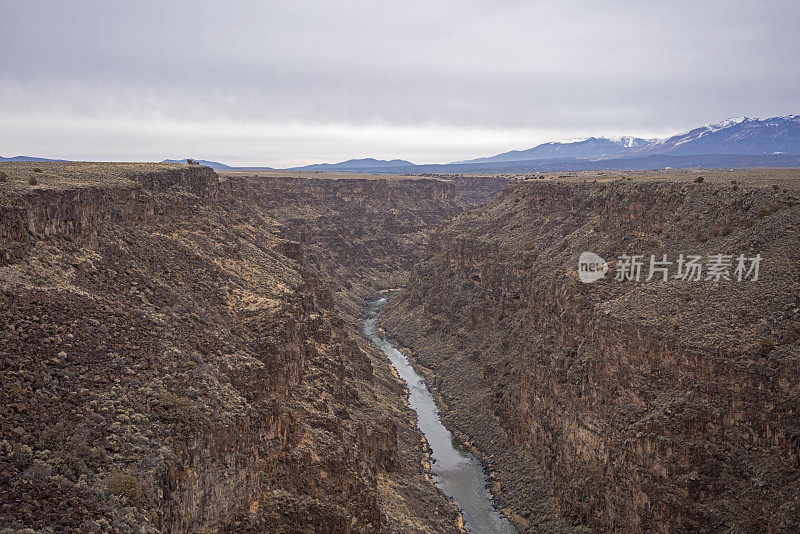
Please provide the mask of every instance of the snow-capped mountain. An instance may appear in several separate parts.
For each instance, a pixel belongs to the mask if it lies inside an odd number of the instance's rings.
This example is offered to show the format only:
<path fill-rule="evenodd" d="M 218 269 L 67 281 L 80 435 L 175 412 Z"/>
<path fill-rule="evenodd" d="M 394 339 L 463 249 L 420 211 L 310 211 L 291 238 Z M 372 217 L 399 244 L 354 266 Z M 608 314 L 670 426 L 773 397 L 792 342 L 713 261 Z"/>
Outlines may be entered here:
<path fill-rule="evenodd" d="M 644 139 L 631 136 L 621 136 L 617 137 L 612 137 L 606 138 L 613 142 L 621 145 L 625 148 L 637 148 L 645 145 L 655 140 L 652 139 Z"/>
<path fill-rule="evenodd" d="M 659 155 L 707 155 L 724 154 L 739 155 L 800 154 L 800 114 L 765 119 L 737 117 L 714 124 L 705 125 L 665 139 L 644 139 L 630 136 L 616 137 L 594 137 L 545 143 L 530 149 L 510 151 L 493 156 L 458 162 L 460 164 L 487 163 L 502 163 L 520 161 L 573 158 L 582 159 L 604 159 Z"/>
<path fill-rule="evenodd" d="M 724 154 L 800 154 L 800 115 L 786 115 L 786 116 L 763 119 L 742 117 L 731 118 L 724 121 L 699 127 L 682 134 L 676 135 L 666 139 L 658 140 L 634 152 L 637 155 L 667 154 L 675 155 Z"/>
<path fill-rule="evenodd" d="M 592 158 L 601 158 L 622 157 L 630 151 L 646 146 L 655 140 L 627 136 L 610 138 L 602 137 L 593 137 L 545 143 L 530 149 L 509 151 L 495 156 L 463 161 L 457 163 L 492 163 L 546 159 L 577 158 L 583 159 Z"/>

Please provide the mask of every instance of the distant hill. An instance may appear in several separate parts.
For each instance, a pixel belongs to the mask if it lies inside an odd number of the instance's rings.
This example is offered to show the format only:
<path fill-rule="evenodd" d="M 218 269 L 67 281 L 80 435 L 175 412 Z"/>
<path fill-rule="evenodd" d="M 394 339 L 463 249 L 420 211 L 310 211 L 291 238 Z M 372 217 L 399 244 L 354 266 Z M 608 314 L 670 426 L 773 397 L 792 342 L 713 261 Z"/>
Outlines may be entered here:
<path fill-rule="evenodd" d="M 258 167 L 235 167 L 222 163 L 213 161 L 198 159 L 194 159 L 198 164 L 210 167 L 216 170 L 239 170 L 248 171 L 273 170 L 273 168 L 264 166 Z M 72 160 L 53 159 L 26 156 L 4 157 L 0 156 L 0 162 L 6 161 L 9 162 L 68 162 Z M 164 159 L 160 163 L 179 163 L 188 164 L 188 158 L 182 159 Z"/>
<path fill-rule="evenodd" d="M 216 170 L 231 170 L 235 168 L 222 163 L 206 160 L 194 159 L 197 163 L 201 165 L 210 167 Z M 162 163 L 182 163 L 186 164 L 188 162 L 188 158 L 180 159 L 181 160 L 167 159 L 163 160 Z"/>
<path fill-rule="evenodd" d="M 621 157 L 634 150 L 646 146 L 654 140 L 625 136 L 615 138 L 595 137 L 559 142 L 548 142 L 526 150 L 516 150 L 503 153 L 493 156 L 457 162 L 457 164 L 490 163 L 568 158 L 602 158 Z"/>
<path fill-rule="evenodd" d="M 17 162 L 23 162 L 27 161 L 36 162 L 64 162 L 68 160 L 56 159 L 51 159 L 35 157 L 26 156 L 4 157 L 0 156 L 0 161 Z"/>
<path fill-rule="evenodd" d="M 491 156 L 450 163 L 417 165 L 403 160 L 354 159 L 334 164 L 319 164 L 297 167 L 292 170 L 321 171 L 343 171 L 401 174 L 436 172 L 524 172 L 609 169 L 648 169 L 669 166 L 678 168 L 701 167 L 800 166 L 800 115 L 787 115 L 765 119 L 740 117 L 698 127 L 687 132 L 663 139 L 647 139 L 630 136 L 614 137 L 593 137 L 544 143 L 525 150 L 515 150 Z"/>
<path fill-rule="evenodd" d="M 260 166 L 242 167 L 232 166 L 222 163 L 213 161 L 198 159 L 194 159 L 199 165 L 208 166 L 215 170 L 251 171 L 259 171 L 274 170 L 274 167 Z M 178 160 L 170 159 L 166 159 L 161 162 L 164 163 L 187 163 L 187 159 Z"/>
<path fill-rule="evenodd" d="M 383 160 L 372 158 L 351 159 L 337 163 L 312 164 L 283 170 L 318 171 L 345 171 L 367 173 L 410 174 L 448 172 L 529 172 L 609 169 L 650 169 L 668 166 L 684 168 L 693 167 L 729 167 L 800 166 L 800 115 L 787 115 L 765 119 L 740 117 L 698 127 L 683 133 L 663 139 L 647 139 L 630 136 L 614 137 L 594 137 L 544 143 L 525 150 L 514 150 L 491 156 L 450 163 L 418 165 L 403 159 Z M 258 171 L 275 170 L 270 167 L 236 167 L 215 161 L 197 160 L 200 164 L 219 170 Z M 0 161 L 66 161 L 17 155 L 11 158 L 0 157 Z M 187 163 L 186 159 L 164 159 L 169 163 Z"/>
<path fill-rule="evenodd" d="M 322 164 L 315 164 L 299 167 L 295 167 L 290 170 L 318 171 L 331 170 L 345 170 L 362 171 L 366 169 L 373 170 L 380 169 L 384 170 L 389 168 L 414 166 L 414 164 L 408 161 L 399 159 L 389 160 L 380 160 L 372 158 L 365 158 L 361 159 L 353 159 L 337 163 L 331 164 L 326 163 Z"/>
<path fill-rule="evenodd" d="M 751 155 L 747 154 L 727 154 L 681 155 L 657 154 L 655 155 L 601 159 L 560 158 L 550 159 L 498 162 L 475 163 L 425 164 L 408 166 L 365 168 L 353 172 L 393 174 L 466 173 L 515 173 L 612 170 L 646 170 L 670 168 L 737 168 L 760 167 L 800 167 L 800 155 L 776 154 Z"/>

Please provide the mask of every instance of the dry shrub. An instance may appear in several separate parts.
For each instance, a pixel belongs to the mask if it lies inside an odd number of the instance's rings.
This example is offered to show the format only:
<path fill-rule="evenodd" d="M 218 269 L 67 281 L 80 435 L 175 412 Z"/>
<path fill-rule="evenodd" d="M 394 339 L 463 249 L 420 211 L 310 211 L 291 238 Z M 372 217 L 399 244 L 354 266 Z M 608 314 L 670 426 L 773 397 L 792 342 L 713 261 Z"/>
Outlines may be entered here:
<path fill-rule="evenodd" d="M 147 493 L 144 487 L 136 477 L 119 471 L 113 471 L 106 476 L 105 480 L 105 484 L 109 492 L 119 497 L 123 498 L 128 505 L 139 508 L 145 508 L 149 502 Z"/>

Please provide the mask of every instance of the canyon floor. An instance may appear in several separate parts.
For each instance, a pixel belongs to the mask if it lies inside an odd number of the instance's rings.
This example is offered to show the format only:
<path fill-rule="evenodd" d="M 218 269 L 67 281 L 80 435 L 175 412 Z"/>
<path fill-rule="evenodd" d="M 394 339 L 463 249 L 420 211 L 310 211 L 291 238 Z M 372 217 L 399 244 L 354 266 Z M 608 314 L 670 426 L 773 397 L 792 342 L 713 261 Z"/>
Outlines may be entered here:
<path fill-rule="evenodd" d="M 424 441 L 406 401 L 406 391 L 383 354 L 358 333 L 365 302 L 383 288 L 404 287 L 387 307 L 382 325 L 428 377 L 447 424 L 486 464 L 498 505 L 521 532 L 652 531 L 794 531 L 800 524 L 800 496 L 797 358 L 800 353 L 800 170 L 767 170 L 407 176 L 224 172 L 180 164 L 2 163 L 0 178 L 0 529 L 54 532 L 460 532 L 459 513 L 431 481 Z M 615 282 L 611 274 L 592 285 L 578 281 L 577 259 L 586 250 L 610 260 L 622 254 L 761 255 L 760 280 Z"/>

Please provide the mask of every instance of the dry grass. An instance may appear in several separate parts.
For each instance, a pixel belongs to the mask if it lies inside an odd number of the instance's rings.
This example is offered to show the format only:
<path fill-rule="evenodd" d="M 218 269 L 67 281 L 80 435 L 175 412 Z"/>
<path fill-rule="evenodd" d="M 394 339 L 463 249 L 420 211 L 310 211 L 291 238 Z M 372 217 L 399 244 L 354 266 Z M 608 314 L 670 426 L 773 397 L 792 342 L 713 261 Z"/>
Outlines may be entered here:
<path fill-rule="evenodd" d="M 168 170 L 186 166 L 181 164 L 81 162 L 1 162 L 0 171 L 6 175 L 6 180 L 0 180 L 0 195 L 5 192 L 23 192 L 35 189 L 47 189 L 60 190 L 78 187 L 134 185 L 133 177 L 138 174 Z M 37 183 L 31 184 L 31 178 L 35 178 Z"/>

